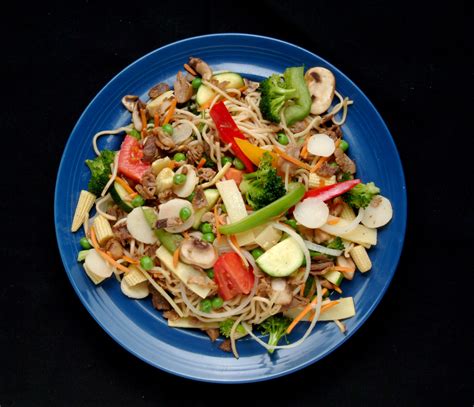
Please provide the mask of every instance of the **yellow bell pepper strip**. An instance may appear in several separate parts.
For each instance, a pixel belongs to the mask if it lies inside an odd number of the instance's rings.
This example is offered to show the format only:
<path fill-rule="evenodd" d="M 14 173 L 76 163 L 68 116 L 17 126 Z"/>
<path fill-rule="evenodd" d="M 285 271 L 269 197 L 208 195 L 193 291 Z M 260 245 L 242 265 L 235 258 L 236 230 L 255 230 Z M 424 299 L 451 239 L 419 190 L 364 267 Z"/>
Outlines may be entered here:
<path fill-rule="evenodd" d="M 244 232 L 266 223 L 273 218 L 280 215 L 297 203 L 302 199 L 305 193 L 305 188 L 303 184 L 299 183 L 290 183 L 288 189 L 288 193 L 270 204 L 254 212 L 248 216 L 237 222 L 225 225 L 219 226 L 219 232 L 226 235 Z"/>
<path fill-rule="evenodd" d="M 272 166 L 276 168 L 277 164 L 278 158 L 276 154 L 263 149 L 259 147 L 254 145 L 247 140 L 243 139 L 236 138 L 235 141 L 242 151 L 252 163 L 258 166 L 263 155 L 263 154 L 268 153 L 273 156 Z"/>

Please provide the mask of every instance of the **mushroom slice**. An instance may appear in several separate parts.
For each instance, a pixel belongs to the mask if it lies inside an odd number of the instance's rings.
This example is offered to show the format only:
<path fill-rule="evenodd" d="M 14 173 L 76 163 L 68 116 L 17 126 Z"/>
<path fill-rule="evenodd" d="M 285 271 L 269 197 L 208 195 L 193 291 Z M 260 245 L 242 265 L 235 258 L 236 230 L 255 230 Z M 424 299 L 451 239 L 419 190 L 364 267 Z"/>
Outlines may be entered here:
<path fill-rule="evenodd" d="M 133 112 L 134 108 L 139 97 L 135 95 L 125 95 L 121 100 L 123 105 L 129 112 Z"/>
<path fill-rule="evenodd" d="M 148 91 L 148 95 L 150 98 L 151 99 L 155 99 L 165 92 L 169 91 L 169 85 L 165 83 L 161 82 L 154 86 Z"/>
<path fill-rule="evenodd" d="M 179 71 L 177 75 L 176 80 L 174 83 L 174 90 L 177 102 L 178 103 L 184 103 L 191 99 L 193 94 L 193 90 L 192 85 L 188 82 L 183 74 Z"/>
<path fill-rule="evenodd" d="M 147 112 L 150 117 L 154 117 L 155 113 L 161 116 L 165 114 L 166 111 L 170 105 L 175 96 L 174 95 L 174 91 L 170 90 L 163 93 L 156 98 L 149 101 L 146 106 Z"/>
<path fill-rule="evenodd" d="M 184 122 L 175 126 L 173 130 L 172 138 L 175 144 L 180 144 L 187 140 L 192 134 L 193 130 L 190 124 L 185 122 Z"/>
<path fill-rule="evenodd" d="M 191 238 L 186 239 L 181 243 L 180 252 L 180 258 L 183 262 L 191 265 L 195 265 L 204 269 L 208 269 L 212 267 L 217 260 L 218 255 L 216 250 L 213 245 L 200 239 L 193 237 L 189 237 Z"/>
<path fill-rule="evenodd" d="M 195 188 L 199 181 L 199 179 L 193 166 L 189 165 L 182 165 L 176 172 L 177 175 L 182 173 L 186 175 L 186 181 L 181 185 L 173 185 L 173 191 L 177 196 L 182 198 L 187 197 L 193 192 Z"/>
<path fill-rule="evenodd" d="M 203 79 L 208 81 L 211 79 L 212 75 L 212 71 L 208 64 L 203 61 L 202 59 L 193 57 L 190 57 L 188 63 L 196 72 L 200 74 Z"/>
<path fill-rule="evenodd" d="M 309 90 L 313 100 L 310 113 L 319 115 L 327 111 L 331 104 L 334 96 L 336 80 L 332 72 L 325 68 L 321 67 L 313 67 L 306 72 L 305 77 Z"/>
<path fill-rule="evenodd" d="M 179 233 L 191 228 L 194 222 L 194 210 L 191 203 L 189 201 L 182 199 L 171 199 L 171 200 L 159 206 L 158 221 L 165 219 L 172 220 L 180 219 L 180 212 L 184 207 L 188 208 L 191 212 L 191 216 L 185 221 L 180 223 L 176 222 L 167 222 L 168 226 L 164 229 L 171 233 Z"/>

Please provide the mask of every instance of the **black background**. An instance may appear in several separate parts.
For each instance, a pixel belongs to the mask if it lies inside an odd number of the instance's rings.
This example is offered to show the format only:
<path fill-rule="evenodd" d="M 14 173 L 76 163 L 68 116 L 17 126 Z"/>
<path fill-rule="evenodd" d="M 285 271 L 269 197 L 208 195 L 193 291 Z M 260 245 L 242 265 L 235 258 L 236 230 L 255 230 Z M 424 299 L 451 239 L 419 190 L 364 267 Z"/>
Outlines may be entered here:
<path fill-rule="evenodd" d="M 472 143 L 472 29 L 472 6 L 450 2 L 424 4 L 377 1 L 343 3 L 334 1 L 290 2 L 158 2 L 100 3 L 83 1 L 8 5 L 14 9 L 4 13 L 0 29 L 3 53 L 2 142 L 6 148 L 2 150 L 1 250 L 3 267 L 0 280 L 0 406 L 73 405 L 184 405 L 187 398 L 195 405 L 227 405 L 235 400 L 245 405 L 261 399 L 277 405 L 468 405 L 474 403 L 473 391 L 472 278 L 473 220 Z M 232 387 L 194 382 L 166 374 L 141 362 L 120 347 L 96 324 L 78 300 L 64 272 L 55 240 L 53 217 L 53 193 L 58 165 L 65 143 L 77 119 L 94 95 L 117 73 L 139 57 L 163 45 L 190 36 L 221 32 L 248 32 L 276 37 L 307 48 L 333 63 L 360 86 L 384 118 L 398 146 L 406 174 L 409 199 L 409 217 L 404 251 L 396 274 L 382 302 L 361 329 L 337 351 L 304 370 L 273 381 Z"/>

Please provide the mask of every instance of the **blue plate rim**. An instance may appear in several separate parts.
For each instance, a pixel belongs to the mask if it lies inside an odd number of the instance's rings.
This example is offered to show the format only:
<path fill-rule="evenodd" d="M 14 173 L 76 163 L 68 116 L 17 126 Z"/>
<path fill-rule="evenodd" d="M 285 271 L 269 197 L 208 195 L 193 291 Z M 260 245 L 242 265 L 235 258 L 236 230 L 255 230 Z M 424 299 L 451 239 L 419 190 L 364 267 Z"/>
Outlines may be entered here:
<path fill-rule="evenodd" d="M 407 199 L 406 182 L 403 167 L 396 144 L 384 120 L 374 105 L 361 89 L 346 75 L 335 66 L 324 58 L 306 49 L 292 43 L 282 40 L 267 36 L 253 34 L 232 32 L 234 33 L 216 33 L 184 38 L 151 51 L 132 62 L 111 78 L 101 89 L 89 103 L 80 116 L 71 132 L 65 145 L 57 172 L 54 199 L 54 214 L 56 238 L 62 262 L 69 280 L 81 302 L 93 318 L 106 333 L 116 342 L 126 350 L 144 362 L 163 371 L 188 379 L 205 382 L 225 384 L 233 384 L 259 382 L 273 379 L 293 373 L 315 363 L 334 351 L 354 335 L 370 316 L 383 298 L 391 282 L 399 264 L 405 241 L 407 218 Z M 305 362 L 281 372 L 270 374 L 264 377 L 255 378 L 229 379 L 215 380 L 184 373 L 178 370 L 169 368 L 153 362 L 137 352 L 127 343 L 110 331 L 107 326 L 99 321 L 94 312 L 80 291 L 69 269 L 64 255 L 63 245 L 59 237 L 60 233 L 58 226 L 59 196 L 58 191 L 58 180 L 66 161 L 64 153 L 72 142 L 71 135 L 75 133 L 81 122 L 88 113 L 95 100 L 99 98 L 116 78 L 132 67 L 153 54 L 184 43 L 211 38 L 233 36 L 244 37 L 259 40 L 266 40 L 298 49 L 302 52 L 319 59 L 329 66 L 350 84 L 373 110 L 388 136 L 388 140 L 396 153 L 396 165 L 398 169 L 398 176 L 401 181 L 403 190 L 402 209 L 400 216 L 402 223 L 401 244 L 394 263 L 392 263 L 392 270 L 384 285 L 370 307 L 366 310 L 356 326 L 349 332 L 335 345 Z"/>

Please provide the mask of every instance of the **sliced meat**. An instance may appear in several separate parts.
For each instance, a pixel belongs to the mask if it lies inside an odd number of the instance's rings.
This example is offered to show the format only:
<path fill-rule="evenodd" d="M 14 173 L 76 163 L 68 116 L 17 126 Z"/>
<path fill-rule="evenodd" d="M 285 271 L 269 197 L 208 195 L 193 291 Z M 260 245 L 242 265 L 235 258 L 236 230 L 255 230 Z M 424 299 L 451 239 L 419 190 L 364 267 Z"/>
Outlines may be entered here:
<path fill-rule="evenodd" d="M 198 177 L 199 177 L 201 181 L 210 181 L 216 175 L 216 171 L 215 171 L 211 168 L 203 168 L 205 167 L 201 168 L 197 171 Z"/>
<path fill-rule="evenodd" d="M 212 70 L 207 63 L 205 63 L 202 59 L 193 57 L 190 57 L 188 63 L 198 74 L 200 74 L 202 78 L 206 80 L 210 80 L 212 76 Z"/>
<path fill-rule="evenodd" d="M 187 81 L 185 76 L 179 71 L 177 75 L 176 80 L 174 83 L 174 91 L 177 103 L 181 104 L 186 102 L 191 99 L 193 93 L 193 89 L 191 84 Z"/>
<path fill-rule="evenodd" d="M 232 352 L 231 342 L 230 339 L 225 339 L 221 344 L 218 348 L 226 352 Z"/>
<path fill-rule="evenodd" d="M 201 142 L 197 141 L 187 145 L 188 150 L 186 155 L 188 160 L 193 164 L 197 164 L 199 162 L 203 155 L 204 151 L 204 147 Z"/>
<path fill-rule="evenodd" d="M 137 191 L 143 198 L 148 199 L 153 199 L 156 192 L 155 177 L 151 171 L 147 171 L 143 176 L 140 184 L 137 184 L 135 188 Z"/>
<path fill-rule="evenodd" d="M 207 206 L 208 202 L 204 193 L 204 191 L 202 187 L 197 187 L 195 190 L 195 195 L 192 200 L 192 204 L 194 208 L 199 209 Z"/>
<path fill-rule="evenodd" d="M 164 83 L 158 83 L 158 84 L 154 86 L 148 91 L 148 95 L 151 99 L 155 99 L 162 94 L 166 92 L 170 89 L 168 84 Z"/>
<path fill-rule="evenodd" d="M 246 89 L 242 92 L 245 96 L 246 95 L 253 92 L 259 88 L 259 82 L 255 82 L 244 78 L 244 83 L 246 87 Z"/>
<path fill-rule="evenodd" d="M 121 244 L 118 239 L 114 238 L 112 238 L 106 243 L 105 248 L 106 252 L 108 252 L 113 259 L 116 260 L 120 259 L 123 255 L 123 248 Z"/>
<path fill-rule="evenodd" d="M 334 167 L 330 165 L 326 162 L 324 162 L 321 166 L 321 167 L 316 170 L 317 175 L 318 175 L 322 177 L 328 178 L 335 174 L 338 170 L 338 167 Z"/>
<path fill-rule="evenodd" d="M 343 172 L 352 174 L 356 173 L 356 166 L 354 162 L 344 153 L 342 149 L 338 147 L 335 151 L 334 154 L 336 162 L 339 166 Z"/>
<path fill-rule="evenodd" d="M 167 310 L 169 311 L 164 311 L 162 315 L 163 315 L 163 317 L 169 320 L 174 321 L 180 318 L 178 314 L 173 310 Z"/>
<path fill-rule="evenodd" d="M 125 245 L 129 239 L 133 238 L 132 237 L 128 231 L 126 224 L 122 224 L 118 226 L 113 226 L 112 229 L 116 238 L 117 238 L 122 245 Z"/>
<path fill-rule="evenodd" d="M 126 217 L 127 215 L 127 213 L 117 206 L 115 204 L 107 209 L 106 213 L 117 218 L 117 220 L 119 220 Z"/>
<path fill-rule="evenodd" d="M 219 334 L 219 329 L 215 328 L 209 328 L 211 329 L 206 329 L 204 330 L 206 333 L 210 338 L 211 342 L 215 342 L 215 340 L 219 337 L 220 333 Z"/>
<path fill-rule="evenodd" d="M 151 293 L 152 293 L 152 304 L 155 309 L 162 311 L 167 311 L 171 310 L 171 307 L 167 300 L 150 285 L 149 285 Z"/>
<path fill-rule="evenodd" d="M 159 244 L 153 244 L 151 245 L 146 245 L 146 247 L 144 251 L 144 255 L 148 256 L 153 259 L 156 257 L 156 251 L 159 247 Z"/>
<path fill-rule="evenodd" d="M 151 135 L 146 138 L 143 145 L 143 156 L 141 160 L 144 162 L 146 162 L 150 163 L 156 160 L 159 156 L 159 150 L 157 144 L 158 140 L 156 136 Z"/>
<path fill-rule="evenodd" d="M 272 286 L 271 288 L 271 283 L 270 279 L 265 276 L 262 276 L 259 281 L 256 292 L 257 297 L 258 296 L 269 297 L 273 291 Z"/>
<path fill-rule="evenodd" d="M 339 217 L 339 216 L 342 212 L 344 208 L 344 202 L 342 198 L 341 197 L 337 197 L 333 199 L 333 200 L 330 204 L 330 214 L 333 216 Z"/>
<path fill-rule="evenodd" d="M 318 244 L 320 244 L 330 239 L 330 235 L 320 229 L 315 229 L 314 234 L 314 241 Z"/>
<path fill-rule="evenodd" d="M 172 189 L 168 189 L 159 193 L 158 194 L 158 199 L 160 203 L 164 203 L 176 197 L 177 196 L 173 193 Z"/>

